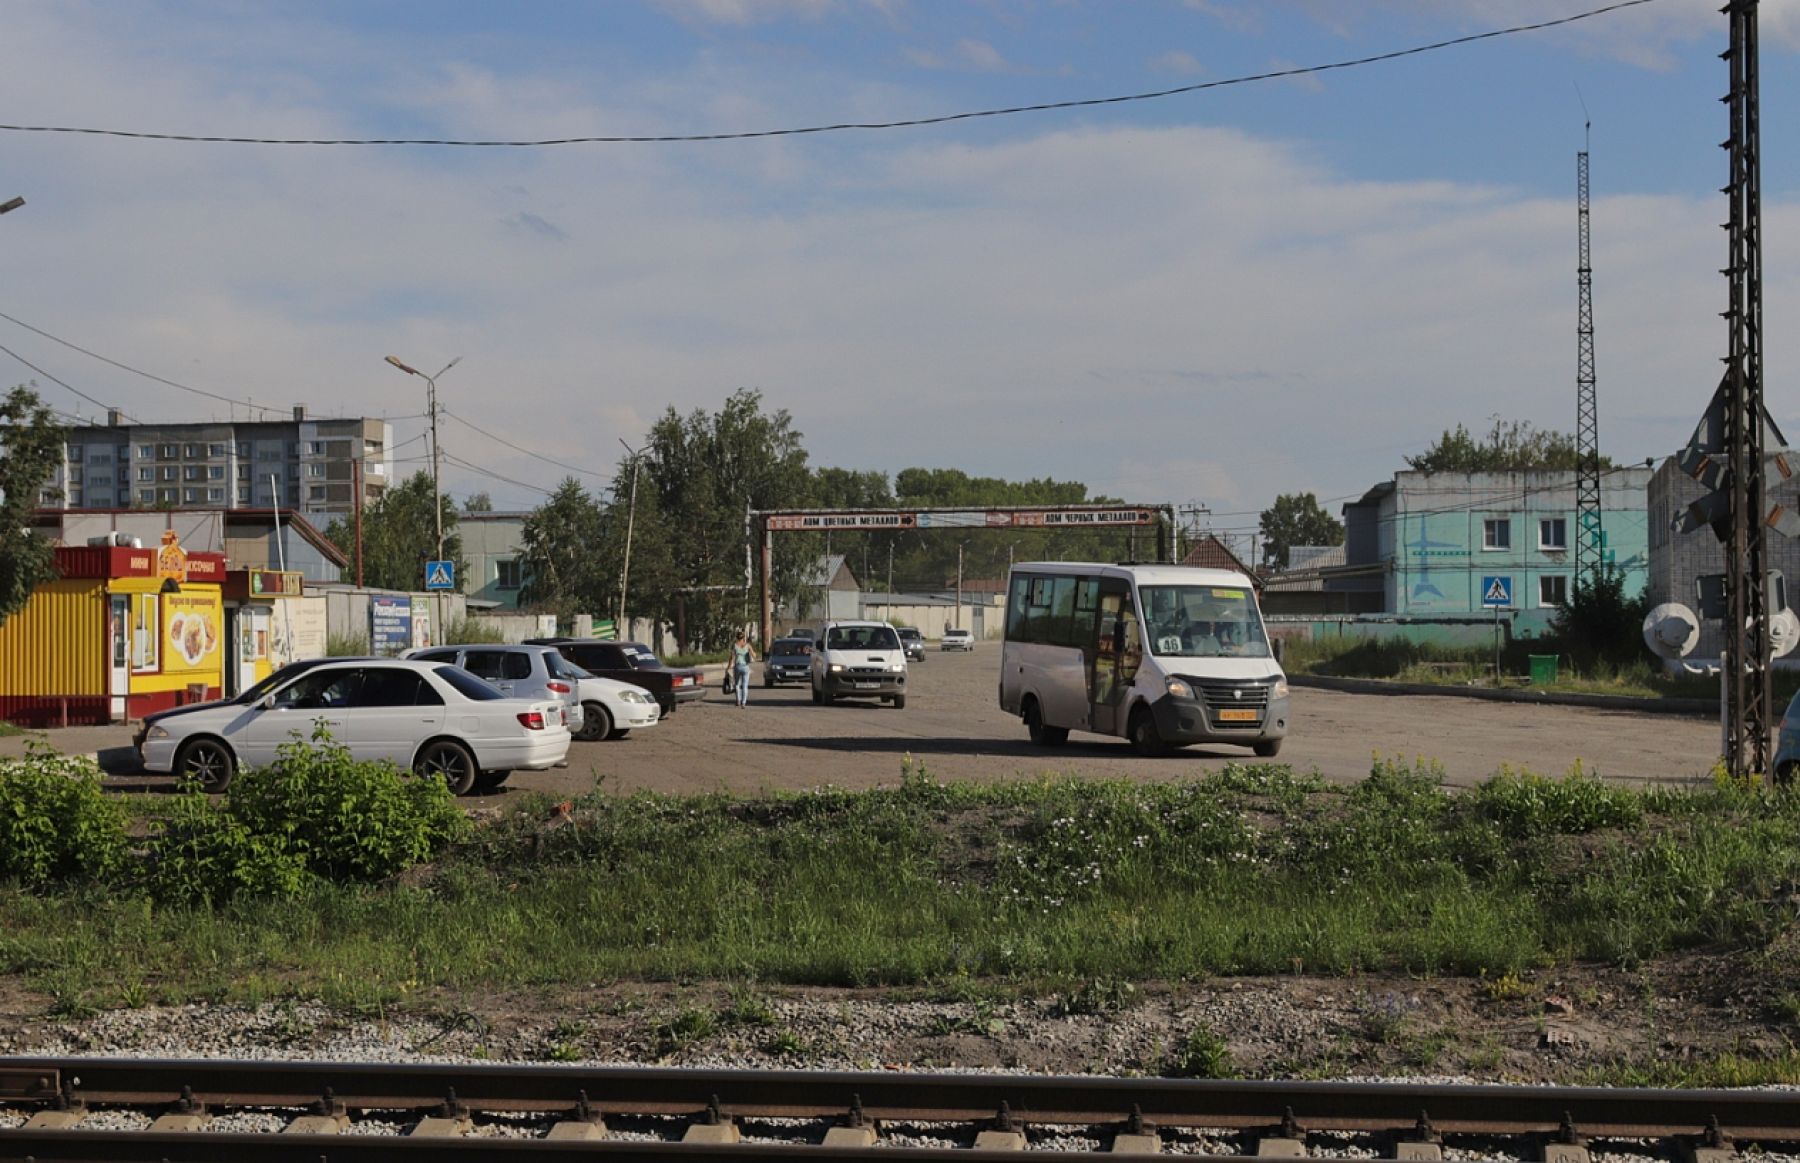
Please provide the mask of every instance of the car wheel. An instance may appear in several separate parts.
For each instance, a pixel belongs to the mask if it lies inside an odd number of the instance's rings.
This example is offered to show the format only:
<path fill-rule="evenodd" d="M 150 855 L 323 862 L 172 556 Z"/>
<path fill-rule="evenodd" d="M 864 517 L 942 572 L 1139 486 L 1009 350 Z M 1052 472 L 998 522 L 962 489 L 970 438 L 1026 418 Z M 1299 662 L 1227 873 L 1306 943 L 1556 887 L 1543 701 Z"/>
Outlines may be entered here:
<path fill-rule="evenodd" d="M 581 731 L 575 736 L 582 741 L 596 741 L 609 738 L 614 728 L 614 718 L 604 704 L 596 701 L 583 703 L 584 719 Z"/>
<path fill-rule="evenodd" d="M 1791 786 L 1796 775 L 1800 773 L 1800 761 L 1792 760 L 1787 760 L 1777 764 L 1773 770 L 1773 778 L 1776 785 L 1781 786 Z"/>
<path fill-rule="evenodd" d="M 1130 720 L 1129 733 L 1131 743 L 1135 751 L 1142 756 L 1156 758 L 1168 755 L 1170 750 L 1157 728 L 1153 714 L 1145 707 L 1141 706 L 1134 711 Z"/>
<path fill-rule="evenodd" d="M 812 702 L 816 705 L 824 703 L 822 692 L 818 686 L 815 684 L 811 686 L 811 694 Z"/>
<path fill-rule="evenodd" d="M 904 709 L 906 705 L 906 695 L 896 695 L 893 699 L 892 704 L 896 710 Z"/>
<path fill-rule="evenodd" d="M 777 684 L 773 678 L 765 675 L 763 685 L 765 689 L 773 689 Z"/>
<path fill-rule="evenodd" d="M 512 774 L 509 769 L 499 771 L 486 771 L 479 773 L 474 782 L 474 790 L 479 793 L 486 793 L 498 790 Z"/>
<path fill-rule="evenodd" d="M 180 779 L 193 781 L 204 791 L 210 793 L 222 792 L 230 783 L 235 773 L 235 759 L 230 749 L 223 741 L 212 738 L 200 738 L 188 742 L 181 749 L 175 760 L 174 769 Z"/>
<path fill-rule="evenodd" d="M 1023 716 L 1031 741 L 1039 746 L 1054 747 L 1063 745 L 1068 739 L 1068 729 L 1048 726 L 1043 722 L 1040 704 L 1035 698 L 1028 701 Z"/>
<path fill-rule="evenodd" d="M 623 739 L 629 736 L 630 732 L 630 728 L 614 728 L 605 738 L 609 740 L 618 740 Z"/>
<path fill-rule="evenodd" d="M 413 765 L 414 773 L 420 777 L 441 779 L 454 796 L 465 795 L 473 788 L 478 777 L 478 771 L 473 755 L 460 743 L 450 740 L 435 740 L 422 748 Z"/>
<path fill-rule="evenodd" d="M 1256 742 L 1253 746 L 1254 755 L 1263 758 L 1274 758 L 1279 754 L 1283 742 L 1282 738 Z"/>

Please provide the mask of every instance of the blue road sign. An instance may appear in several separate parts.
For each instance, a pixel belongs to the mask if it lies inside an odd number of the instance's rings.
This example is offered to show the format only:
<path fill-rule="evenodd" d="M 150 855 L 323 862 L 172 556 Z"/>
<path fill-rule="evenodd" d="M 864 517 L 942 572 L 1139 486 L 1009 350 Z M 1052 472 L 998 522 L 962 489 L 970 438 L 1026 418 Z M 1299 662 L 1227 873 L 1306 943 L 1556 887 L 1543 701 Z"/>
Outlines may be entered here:
<path fill-rule="evenodd" d="M 1482 607 L 1495 608 L 1510 607 L 1512 603 L 1512 578 L 1508 576 L 1489 576 L 1482 577 Z"/>
<path fill-rule="evenodd" d="M 425 576 L 425 588 L 429 591 L 455 589 L 455 565 L 452 560 L 427 561 Z"/>

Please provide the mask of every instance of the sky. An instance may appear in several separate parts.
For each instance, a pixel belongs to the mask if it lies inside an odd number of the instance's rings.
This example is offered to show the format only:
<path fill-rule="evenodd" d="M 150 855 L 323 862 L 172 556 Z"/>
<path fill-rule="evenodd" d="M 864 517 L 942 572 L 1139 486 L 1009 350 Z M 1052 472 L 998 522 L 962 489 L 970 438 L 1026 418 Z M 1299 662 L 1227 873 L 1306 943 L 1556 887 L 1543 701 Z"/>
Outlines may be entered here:
<path fill-rule="evenodd" d="M 713 141 L 502 147 L 223 144 L 0 130 L 0 195 L 28 200 L 0 222 L 0 384 L 33 382 L 56 409 L 91 420 L 105 403 L 147 423 L 263 415 L 118 368 L 74 347 L 205 393 L 277 409 L 393 418 L 401 472 L 423 465 L 424 384 L 383 362 L 389 353 L 439 378 L 445 490 L 530 509 L 574 467 L 597 488 L 665 410 L 717 409 L 739 387 L 790 413 L 816 465 L 1084 481 L 1098 495 L 1205 507 L 1214 528 L 1246 532 L 1278 493 L 1313 492 L 1334 513 L 1457 423 L 1481 431 L 1494 416 L 1572 432 L 1577 372 L 1576 153 L 1590 149 L 1596 351 L 1601 449 L 1617 462 L 1663 457 L 1684 443 L 1717 382 L 1724 345 L 1726 20 L 1713 0 L 1652 0 L 1571 23 L 1362 65 L 1140 100 L 907 127 Z M 530 3 L 8 0 L 0 33 L 0 123 L 146 133 L 263 138 L 527 139 L 722 134 L 893 120 L 1144 93 L 1369 57 L 1598 9 L 1609 0 L 545 0 Z M 1762 0 L 1761 38 L 1766 387 L 1771 412 L 1800 439 L 1800 0 Z"/>

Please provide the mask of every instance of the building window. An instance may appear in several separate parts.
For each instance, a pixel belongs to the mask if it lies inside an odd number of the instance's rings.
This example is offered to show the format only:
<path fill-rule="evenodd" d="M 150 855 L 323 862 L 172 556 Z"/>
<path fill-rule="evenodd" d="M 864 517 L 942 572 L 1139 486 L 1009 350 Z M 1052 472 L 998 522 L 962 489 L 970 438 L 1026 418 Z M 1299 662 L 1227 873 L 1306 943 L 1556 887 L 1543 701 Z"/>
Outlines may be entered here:
<path fill-rule="evenodd" d="M 1566 519 L 1558 517 L 1539 520 L 1539 548 L 1545 550 L 1567 550 L 1566 528 L 1567 524 Z"/>
<path fill-rule="evenodd" d="M 145 466 L 138 469 L 138 475 L 137 479 L 142 482 L 154 481 L 156 474 L 156 470 L 152 467 Z"/>
<path fill-rule="evenodd" d="M 130 445 L 122 445 L 116 447 L 115 452 L 116 456 L 116 460 L 122 463 L 129 461 L 130 451 Z"/>
<path fill-rule="evenodd" d="M 178 499 L 178 490 L 173 488 L 159 488 L 157 491 L 157 502 L 163 504 L 174 504 Z"/>
<path fill-rule="evenodd" d="M 307 466 L 308 470 L 308 475 L 312 477 L 324 477 L 326 470 L 326 466 L 319 463 L 312 463 Z"/>
<path fill-rule="evenodd" d="M 261 461 L 278 461 L 283 458 L 279 449 L 268 449 L 266 448 L 259 451 L 257 459 Z"/>
<path fill-rule="evenodd" d="M 72 507 L 82 507 L 82 495 L 80 490 L 72 490 L 68 496 L 68 504 Z"/>
<path fill-rule="evenodd" d="M 156 449 L 154 445 L 140 445 L 138 448 L 138 456 L 142 459 L 154 459 L 156 454 Z"/>
<path fill-rule="evenodd" d="M 223 443 L 213 443 L 208 445 L 208 456 L 215 458 L 227 456 L 227 445 Z"/>
<path fill-rule="evenodd" d="M 224 479 L 225 473 L 225 467 L 220 465 L 208 466 L 207 473 L 208 480 L 220 480 Z"/>
<path fill-rule="evenodd" d="M 184 456 L 187 458 L 199 458 L 202 454 L 201 450 L 203 446 L 195 444 L 187 444 L 184 448 Z"/>
<path fill-rule="evenodd" d="M 153 504 L 155 500 L 155 490 L 151 489 L 139 489 L 137 496 L 139 502 L 145 504 Z"/>
<path fill-rule="evenodd" d="M 239 442 L 236 447 L 238 457 L 244 459 L 249 459 L 252 454 L 252 446 L 250 442 Z"/>
<path fill-rule="evenodd" d="M 323 501 L 326 497 L 326 490 L 324 486 L 315 485 L 310 487 L 308 497 L 312 501 Z"/>
<path fill-rule="evenodd" d="M 165 459 L 170 460 L 178 458 L 179 446 L 171 444 L 167 444 L 158 446 L 157 455 L 158 459 Z"/>
<path fill-rule="evenodd" d="M 246 464 L 239 464 L 236 470 L 236 479 L 240 481 L 246 481 L 250 479 L 251 475 L 251 467 Z"/>
<path fill-rule="evenodd" d="M 81 483 L 83 478 L 83 471 L 81 467 L 77 465 L 72 465 L 68 470 L 68 482 L 72 484 Z"/>
<path fill-rule="evenodd" d="M 1483 550 L 1504 550 L 1510 548 L 1510 519 L 1484 519 Z"/>
<path fill-rule="evenodd" d="M 502 590 L 516 590 L 522 587 L 522 562 L 517 559 L 505 559 L 497 561 L 497 573 L 496 588 Z"/>
<path fill-rule="evenodd" d="M 239 487 L 237 491 L 237 500 L 240 505 L 247 505 L 251 502 L 252 496 L 252 490 L 248 487 Z"/>
<path fill-rule="evenodd" d="M 1539 604 L 1543 607 L 1560 607 L 1566 604 L 1568 593 L 1568 577 L 1560 575 L 1540 575 L 1539 580 Z"/>
<path fill-rule="evenodd" d="M 183 491 L 183 503 L 190 504 L 198 503 L 199 490 L 188 488 Z"/>
<path fill-rule="evenodd" d="M 113 460 L 111 451 L 103 449 L 90 449 L 86 451 L 88 462 L 96 464 L 109 463 Z"/>
<path fill-rule="evenodd" d="M 184 480 L 195 481 L 205 479 L 206 471 L 205 466 L 199 465 L 189 465 L 184 467 Z"/>
<path fill-rule="evenodd" d="M 208 491 L 208 499 L 209 503 L 219 503 L 224 501 L 224 490 L 221 488 L 210 488 Z"/>
<path fill-rule="evenodd" d="M 325 451 L 325 443 L 321 441 L 313 441 L 308 443 L 308 454 L 314 456 L 324 455 Z"/>
<path fill-rule="evenodd" d="M 165 481 L 173 481 L 178 479 L 179 475 L 179 470 L 177 466 L 165 466 L 161 468 L 161 479 Z"/>
<path fill-rule="evenodd" d="M 287 448 L 287 454 L 289 458 L 297 458 L 299 454 L 299 445 L 294 442 L 289 442 Z"/>

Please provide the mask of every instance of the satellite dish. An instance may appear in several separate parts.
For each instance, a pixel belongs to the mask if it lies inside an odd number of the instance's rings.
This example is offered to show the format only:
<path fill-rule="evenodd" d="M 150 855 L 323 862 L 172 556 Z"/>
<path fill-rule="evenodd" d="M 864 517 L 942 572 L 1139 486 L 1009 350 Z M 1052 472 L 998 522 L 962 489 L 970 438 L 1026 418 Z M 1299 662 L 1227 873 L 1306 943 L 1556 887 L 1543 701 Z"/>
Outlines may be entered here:
<path fill-rule="evenodd" d="M 1646 617 L 1643 626 L 1643 635 L 1646 644 L 1653 653 L 1664 659 L 1679 659 L 1691 652 L 1698 643 L 1700 631 L 1698 617 L 1687 607 L 1679 603 L 1662 603 L 1653 608 Z M 1797 621 L 1795 642 L 1800 644 L 1800 620 Z M 1786 649 L 1794 648 L 1791 643 Z"/>
<path fill-rule="evenodd" d="M 1769 618 L 1769 637 L 1771 645 L 1771 657 L 1778 658 L 1786 656 L 1800 646 L 1800 619 L 1793 610 L 1785 608 Z"/>

